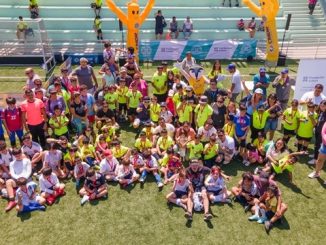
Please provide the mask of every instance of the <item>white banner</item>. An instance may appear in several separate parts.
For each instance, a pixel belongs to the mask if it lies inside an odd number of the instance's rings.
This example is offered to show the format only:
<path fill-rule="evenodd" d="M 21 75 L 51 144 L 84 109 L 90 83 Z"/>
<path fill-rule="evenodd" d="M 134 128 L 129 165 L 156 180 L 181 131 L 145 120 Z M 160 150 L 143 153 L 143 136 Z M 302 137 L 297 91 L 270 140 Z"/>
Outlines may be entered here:
<path fill-rule="evenodd" d="M 183 51 L 186 46 L 187 42 L 188 41 L 160 41 L 160 43 L 156 53 L 154 57 L 154 60 L 177 60 L 180 58 Z"/>
<path fill-rule="evenodd" d="M 323 93 L 325 94 L 326 80 L 326 59 L 316 59 L 312 60 L 300 60 L 296 82 L 296 84 L 294 94 L 294 98 L 296 99 L 300 99 L 305 92 L 312 91 L 314 90 L 314 86 L 319 83 L 320 84 L 324 85 L 324 89 Z"/>
<path fill-rule="evenodd" d="M 231 40 L 221 40 L 219 41 L 214 41 L 207 55 L 206 59 L 231 59 L 237 47 L 238 43 Z"/>

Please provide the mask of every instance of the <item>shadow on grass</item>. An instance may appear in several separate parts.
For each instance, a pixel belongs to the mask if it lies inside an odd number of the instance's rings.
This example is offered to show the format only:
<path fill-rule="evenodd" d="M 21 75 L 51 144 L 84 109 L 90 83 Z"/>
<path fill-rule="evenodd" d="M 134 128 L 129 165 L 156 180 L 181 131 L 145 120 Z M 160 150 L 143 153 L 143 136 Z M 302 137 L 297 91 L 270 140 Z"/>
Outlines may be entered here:
<path fill-rule="evenodd" d="M 317 178 L 318 181 L 323 188 L 326 189 L 325 180 L 324 180 L 321 178 Z"/>
<path fill-rule="evenodd" d="M 285 186 L 289 188 L 294 192 L 300 194 L 306 198 L 309 199 L 311 199 L 311 197 L 306 195 L 306 194 L 303 193 L 301 188 L 295 184 L 294 183 L 290 183 L 288 179 L 289 178 L 282 177 L 284 178 L 277 178 L 277 182 L 278 181 L 284 185 Z"/>
<path fill-rule="evenodd" d="M 280 230 L 290 230 L 290 225 L 287 220 L 285 216 L 284 215 L 281 219 L 274 224 L 274 229 L 276 228 Z"/>
<path fill-rule="evenodd" d="M 22 223 L 23 222 L 24 222 L 30 219 L 31 217 L 31 212 L 27 212 L 23 213 L 17 213 L 17 217 L 19 217 Z"/>

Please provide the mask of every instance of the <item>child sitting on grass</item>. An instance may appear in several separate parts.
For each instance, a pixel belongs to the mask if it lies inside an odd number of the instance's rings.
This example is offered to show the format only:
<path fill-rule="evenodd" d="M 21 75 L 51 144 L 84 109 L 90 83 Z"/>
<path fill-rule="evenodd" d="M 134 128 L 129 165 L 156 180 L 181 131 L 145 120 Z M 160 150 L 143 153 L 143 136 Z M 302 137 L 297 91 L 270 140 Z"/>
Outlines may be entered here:
<path fill-rule="evenodd" d="M 83 182 L 85 181 L 86 177 L 86 173 L 89 168 L 89 166 L 87 163 L 83 162 L 82 161 L 81 157 L 78 155 L 75 156 L 74 165 L 74 176 L 76 183 L 76 188 L 78 191 L 80 187 Z"/>
<path fill-rule="evenodd" d="M 243 163 L 244 163 L 245 166 L 250 166 L 252 164 L 257 163 L 262 164 L 263 162 L 263 158 L 259 155 L 259 151 L 258 150 L 253 144 L 249 143 L 248 143 L 246 147 L 247 151 L 246 153 L 246 157 Z"/>
<path fill-rule="evenodd" d="M 51 167 L 47 167 L 42 170 L 42 174 L 40 177 L 39 181 L 41 193 L 41 196 L 46 199 L 46 201 L 48 205 L 52 205 L 58 197 L 62 196 L 65 194 L 64 190 L 65 186 L 64 184 L 59 182 L 58 178 L 55 173 L 53 173 Z"/>
<path fill-rule="evenodd" d="M 162 183 L 158 168 L 157 160 L 151 154 L 150 150 L 145 150 L 143 153 L 144 167 L 143 171 L 142 171 L 140 179 L 140 183 L 144 183 L 146 179 L 148 174 L 152 173 L 154 176 L 159 189 L 163 187 L 163 183 Z"/>
<path fill-rule="evenodd" d="M 117 167 L 116 172 L 117 178 L 122 188 L 125 188 L 135 182 L 139 179 L 139 175 L 136 172 L 131 164 L 129 159 L 123 159 L 120 165 Z"/>
<path fill-rule="evenodd" d="M 36 183 L 32 182 L 27 183 L 27 179 L 23 177 L 21 177 L 17 179 L 17 184 L 18 188 L 16 192 L 16 201 L 17 205 L 16 208 L 18 213 L 29 212 L 37 210 L 44 211 L 45 211 L 45 199 L 36 193 L 36 189 L 37 187 Z"/>
<path fill-rule="evenodd" d="M 104 197 L 104 198 L 107 197 L 108 192 L 105 178 L 102 174 L 95 172 L 94 168 L 89 168 L 86 173 L 86 179 L 84 185 L 84 186 L 79 192 L 79 193 L 82 197 L 80 204 L 82 205 L 89 201 L 97 199 Z"/>
<path fill-rule="evenodd" d="M 174 182 L 172 190 L 166 197 L 166 198 L 169 203 L 173 203 L 183 208 L 187 213 L 186 214 L 188 219 L 188 217 L 191 212 L 187 212 L 187 205 L 189 196 L 191 196 L 190 194 L 194 192 L 191 182 L 186 178 L 186 174 L 184 168 L 180 168 L 178 172 L 177 177 Z"/>

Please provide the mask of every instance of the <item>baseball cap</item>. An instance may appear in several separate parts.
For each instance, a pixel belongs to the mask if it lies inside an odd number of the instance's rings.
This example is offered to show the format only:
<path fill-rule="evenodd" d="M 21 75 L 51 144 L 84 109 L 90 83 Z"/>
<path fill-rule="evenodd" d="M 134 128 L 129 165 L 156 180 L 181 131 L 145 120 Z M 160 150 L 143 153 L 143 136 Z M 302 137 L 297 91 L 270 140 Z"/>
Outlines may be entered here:
<path fill-rule="evenodd" d="M 258 88 L 253 92 L 259 94 L 263 94 L 263 90 L 260 88 Z"/>
<path fill-rule="evenodd" d="M 120 72 L 127 72 L 127 69 L 125 67 L 121 67 L 120 70 Z"/>
<path fill-rule="evenodd" d="M 53 87 L 52 87 L 49 89 L 49 93 L 52 94 L 53 93 L 57 93 L 56 89 Z"/>
<path fill-rule="evenodd" d="M 227 69 L 230 70 L 231 70 L 236 68 L 235 64 L 232 63 L 228 65 Z"/>
<path fill-rule="evenodd" d="M 112 156 L 112 154 L 111 150 L 105 150 L 104 152 L 104 156 Z"/>
<path fill-rule="evenodd" d="M 149 96 L 145 96 L 143 99 L 143 101 L 150 101 L 150 97 Z"/>
<path fill-rule="evenodd" d="M 168 96 L 173 96 L 174 95 L 174 91 L 172 89 L 168 91 Z"/>
<path fill-rule="evenodd" d="M 201 96 L 200 99 L 199 103 L 201 104 L 205 104 L 209 101 L 208 100 L 207 96 Z"/>
<path fill-rule="evenodd" d="M 166 105 L 167 107 L 166 102 L 161 102 L 160 105 L 160 107 L 166 107 Z"/>
<path fill-rule="evenodd" d="M 281 73 L 284 74 L 288 74 L 289 71 L 288 68 L 283 68 L 285 69 L 282 69 Z"/>
<path fill-rule="evenodd" d="M 266 72 L 266 68 L 264 67 L 260 67 L 259 70 L 260 73 Z"/>

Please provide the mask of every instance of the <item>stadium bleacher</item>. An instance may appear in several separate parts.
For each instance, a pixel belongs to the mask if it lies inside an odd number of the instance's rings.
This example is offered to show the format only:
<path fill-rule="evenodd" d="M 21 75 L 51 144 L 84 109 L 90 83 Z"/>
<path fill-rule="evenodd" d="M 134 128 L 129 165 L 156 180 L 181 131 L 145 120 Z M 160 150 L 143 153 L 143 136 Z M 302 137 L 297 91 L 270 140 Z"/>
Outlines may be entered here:
<path fill-rule="evenodd" d="M 222 0 L 204 0 L 198 1 L 167 0 L 163 1 L 156 1 L 155 5 L 148 18 L 140 29 L 140 38 L 143 40 L 149 40 L 154 39 L 154 24 L 155 26 L 154 14 L 158 9 L 162 10 L 163 14 L 168 21 L 175 15 L 181 27 L 186 16 L 191 16 L 194 24 L 194 32 L 191 39 L 245 39 L 249 37 L 248 31 L 238 31 L 236 27 L 236 23 L 241 17 L 248 21 L 254 14 L 246 7 L 222 7 Z M 54 47 L 58 47 L 63 43 L 75 40 L 79 40 L 85 42 L 96 42 L 96 36 L 93 29 L 94 12 L 90 7 L 90 0 L 69 1 L 63 0 L 39 0 L 40 10 L 40 16 L 43 20 L 49 37 Z M 287 13 L 293 13 L 290 29 L 286 34 L 286 40 L 290 40 L 304 38 L 319 38 L 326 41 L 326 24 L 324 12 L 318 3 L 313 16 L 308 15 L 307 0 L 282 0 L 277 19 L 278 36 L 280 41 L 283 36 Z M 27 21 L 29 18 L 28 1 L 14 0 L 1 0 L 0 7 L 0 20 L 16 20 L 19 15 L 23 16 Z M 104 38 L 116 42 L 121 42 L 121 34 L 116 16 L 104 4 L 101 15 L 103 21 L 102 28 L 104 34 Z M 0 40 L 12 40 L 16 39 L 15 30 L 2 25 L 0 28 Z M 129 0 L 116 0 L 117 5 L 126 11 L 126 4 Z M 255 38 L 259 40 L 264 40 L 266 35 L 262 32 L 257 32 Z M 142 7 L 146 4 L 147 0 L 139 0 L 139 3 Z"/>

